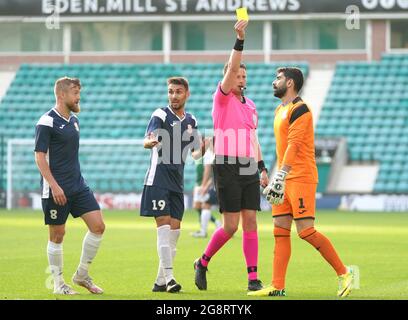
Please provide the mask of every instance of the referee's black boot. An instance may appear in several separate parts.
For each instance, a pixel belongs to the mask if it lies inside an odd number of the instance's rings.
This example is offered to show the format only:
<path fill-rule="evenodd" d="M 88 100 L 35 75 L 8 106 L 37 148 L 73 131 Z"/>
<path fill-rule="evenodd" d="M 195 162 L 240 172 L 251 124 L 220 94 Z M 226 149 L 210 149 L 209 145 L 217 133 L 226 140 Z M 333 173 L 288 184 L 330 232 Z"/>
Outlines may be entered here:
<path fill-rule="evenodd" d="M 206 272 L 208 271 L 207 267 L 204 267 L 201 263 L 201 261 L 199 257 L 194 263 L 195 277 L 195 283 L 198 289 L 201 290 L 207 290 L 207 285 Z"/>
<path fill-rule="evenodd" d="M 257 291 L 263 289 L 263 286 L 261 280 L 255 279 L 257 280 L 248 280 L 248 291 Z"/>

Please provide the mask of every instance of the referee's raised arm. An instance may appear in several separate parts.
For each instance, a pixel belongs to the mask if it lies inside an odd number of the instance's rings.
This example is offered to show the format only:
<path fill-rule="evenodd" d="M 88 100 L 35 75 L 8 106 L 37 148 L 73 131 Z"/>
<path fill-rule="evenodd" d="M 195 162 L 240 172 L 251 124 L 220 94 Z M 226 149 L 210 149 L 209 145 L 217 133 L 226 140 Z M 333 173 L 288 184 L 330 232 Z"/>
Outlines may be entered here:
<path fill-rule="evenodd" d="M 233 87 L 236 76 L 240 68 L 241 61 L 244 42 L 245 36 L 245 30 L 249 22 L 244 20 L 239 20 L 234 27 L 237 37 L 234 47 L 229 58 L 227 71 L 225 72 L 224 77 L 221 83 L 221 90 L 225 93 L 229 93 Z"/>

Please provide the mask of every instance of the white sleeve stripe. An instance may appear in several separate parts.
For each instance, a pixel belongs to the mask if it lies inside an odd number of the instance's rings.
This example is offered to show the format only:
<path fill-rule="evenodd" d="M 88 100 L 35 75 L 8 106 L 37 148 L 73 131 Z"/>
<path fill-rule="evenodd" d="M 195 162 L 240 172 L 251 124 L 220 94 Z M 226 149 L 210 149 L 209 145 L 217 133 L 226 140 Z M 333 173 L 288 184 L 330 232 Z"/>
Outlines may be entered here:
<path fill-rule="evenodd" d="M 43 177 L 42 176 L 43 182 L 42 199 L 49 199 L 50 195 L 50 186 L 47 180 Z M 49 165 L 49 150 L 48 148 L 46 155 L 46 160 Z"/>
<path fill-rule="evenodd" d="M 153 113 L 151 117 L 151 118 L 155 117 L 155 116 L 159 118 L 164 122 L 166 118 L 167 115 L 166 112 L 159 108 L 160 109 L 156 109 Z"/>
<path fill-rule="evenodd" d="M 195 116 L 193 115 L 191 115 L 192 119 L 196 122 L 195 123 L 196 128 L 198 126 L 198 122 Z"/>
<path fill-rule="evenodd" d="M 152 148 L 151 162 L 146 178 L 145 185 L 150 186 L 152 186 L 154 181 L 155 176 L 158 162 L 158 154 L 157 147 L 153 147 L 155 148 Z"/>
<path fill-rule="evenodd" d="M 41 125 L 48 126 L 52 128 L 53 126 L 53 118 L 47 115 L 43 115 L 39 120 L 37 123 L 37 125 Z"/>

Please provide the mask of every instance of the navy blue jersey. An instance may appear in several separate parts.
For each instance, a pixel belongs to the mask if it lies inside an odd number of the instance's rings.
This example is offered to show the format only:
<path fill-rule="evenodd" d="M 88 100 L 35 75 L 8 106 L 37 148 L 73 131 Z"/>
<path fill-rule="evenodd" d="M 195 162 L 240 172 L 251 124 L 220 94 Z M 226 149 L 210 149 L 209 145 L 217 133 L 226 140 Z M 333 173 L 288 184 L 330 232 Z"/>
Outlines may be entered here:
<path fill-rule="evenodd" d="M 151 154 L 150 166 L 146 174 L 144 185 L 151 186 L 156 186 L 176 192 L 183 192 L 184 188 L 184 166 L 187 155 L 190 150 L 194 151 L 200 148 L 200 141 L 197 130 L 197 121 L 193 115 L 185 112 L 185 116 L 181 119 L 168 107 L 156 109 L 152 115 L 146 130 L 146 136 L 153 132 L 157 137 L 160 144 L 152 149 Z"/>
<path fill-rule="evenodd" d="M 87 186 L 81 174 L 78 154 L 79 150 L 79 123 L 78 118 L 72 114 L 68 120 L 64 118 L 53 108 L 41 117 L 36 125 L 35 136 L 35 152 L 43 152 L 47 154 L 47 158 L 52 175 L 63 190 L 66 196 L 69 196 L 85 189 Z M 42 194 L 42 198 L 49 198 L 50 194 L 50 188 L 48 183 L 43 177 L 41 180 Z"/>

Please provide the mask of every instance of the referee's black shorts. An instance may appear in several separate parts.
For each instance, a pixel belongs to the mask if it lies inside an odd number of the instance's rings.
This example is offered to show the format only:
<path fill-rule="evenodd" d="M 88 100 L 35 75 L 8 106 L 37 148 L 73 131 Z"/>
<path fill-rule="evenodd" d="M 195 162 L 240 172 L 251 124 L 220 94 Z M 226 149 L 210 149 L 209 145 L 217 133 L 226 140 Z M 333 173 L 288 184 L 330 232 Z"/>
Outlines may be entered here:
<path fill-rule="evenodd" d="M 254 159 L 220 156 L 216 156 L 213 167 L 215 186 L 219 203 L 219 209 L 221 213 L 226 212 L 238 212 L 244 209 L 255 210 L 260 211 L 260 190 L 258 166 Z"/>

